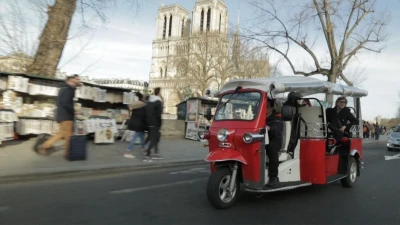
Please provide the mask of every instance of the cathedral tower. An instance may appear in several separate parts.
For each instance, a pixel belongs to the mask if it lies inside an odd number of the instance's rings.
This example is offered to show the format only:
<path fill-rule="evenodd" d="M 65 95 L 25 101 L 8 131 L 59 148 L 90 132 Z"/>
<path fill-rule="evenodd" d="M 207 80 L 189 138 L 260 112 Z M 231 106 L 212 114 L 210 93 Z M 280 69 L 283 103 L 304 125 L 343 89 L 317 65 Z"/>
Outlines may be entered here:
<path fill-rule="evenodd" d="M 164 113 L 176 114 L 176 105 L 180 100 L 180 91 L 176 84 L 179 83 L 179 78 L 176 78 L 177 69 L 172 65 L 173 59 L 175 56 L 189 51 L 188 45 L 191 41 L 192 35 L 198 34 L 204 32 L 220 33 L 222 35 L 227 35 L 228 27 L 228 11 L 226 6 L 224 0 L 196 0 L 196 2 L 191 16 L 190 11 L 177 4 L 165 6 L 163 5 L 159 8 L 156 20 L 156 34 L 152 47 L 152 62 L 149 83 L 150 88 L 158 87 L 162 88 L 162 94 L 164 98 Z"/>

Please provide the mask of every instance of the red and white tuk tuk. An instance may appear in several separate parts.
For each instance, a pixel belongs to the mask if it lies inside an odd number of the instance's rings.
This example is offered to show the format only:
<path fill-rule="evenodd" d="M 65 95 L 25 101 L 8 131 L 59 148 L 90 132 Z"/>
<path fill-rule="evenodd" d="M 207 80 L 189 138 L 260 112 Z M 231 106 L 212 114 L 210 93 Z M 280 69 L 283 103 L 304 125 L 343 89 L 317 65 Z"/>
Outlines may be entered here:
<path fill-rule="evenodd" d="M 208 141 L 209 154 L 204 159 L 211 164 L 211 174 L 207 186 L 207 196 L 210 204 L 219 209 L 231 207 L 237 198 L 242 184 L 245 191 L 259 193 L 263 193 L 288 190 L 311 185 L 319 185 L 328 184 L 340 180 L 344 187 L 353 187 L 362 167 L 362 129 L 358 126 L 352 126 L 350 137 L 341 139 L 341 143 L 335 143 L 327 127 L 326 110 L 322 101 L 315 97 L 305 97 L 296 100 L 313 100 L 314 104 L 307 107 L 280 105 L 274 109 L 280 111 L 283 122 L 283 142 L 279 155 L 279 170 L 278 177 L 280 181 L 279 186 L 274 188 L 266 186 L 268 182 L 268 160 L 265 147 L 269 142 L 268 135 L 266 129 L 267 101 L 272 98 L 277 102 L 284 101 L 286 93 L 294 91 L 299 93 L 303 96 L 328 95 L 346 96 L 354 101 L 353 114 L 362 125 L 360 98 L 366 96 L 369 92 L 357 88 L 335 84 L 309 77 L 293 76 L 284 76 L 280 77 L 229 81 L 221 90 L 219 103 L 215 113 L 213 122 L 209 130 L 199 132 L 200 139 Z"/>

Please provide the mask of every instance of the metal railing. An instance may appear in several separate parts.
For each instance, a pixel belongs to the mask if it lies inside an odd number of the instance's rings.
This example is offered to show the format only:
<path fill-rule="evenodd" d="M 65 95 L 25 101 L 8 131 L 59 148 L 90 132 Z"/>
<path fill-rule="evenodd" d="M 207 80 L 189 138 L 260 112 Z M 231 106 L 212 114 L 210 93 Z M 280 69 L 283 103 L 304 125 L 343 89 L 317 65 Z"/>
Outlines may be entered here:
<path fill-rule="evenodd" d="M 308 139 L 319 138 L 326 138 L 327 136 L 327 128 L 326 130 L 327 124 L 323 123 L 307 123 L 303 122 L 300 126 L 300 138 Z"/>

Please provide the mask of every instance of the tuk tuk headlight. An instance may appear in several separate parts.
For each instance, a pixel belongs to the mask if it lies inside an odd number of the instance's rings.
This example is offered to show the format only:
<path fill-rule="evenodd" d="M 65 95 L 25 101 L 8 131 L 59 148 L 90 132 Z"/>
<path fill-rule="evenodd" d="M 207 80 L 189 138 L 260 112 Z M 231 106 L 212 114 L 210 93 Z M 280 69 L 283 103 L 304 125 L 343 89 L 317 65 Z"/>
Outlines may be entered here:
<path fill-rule="evenodd" d="M 249 133 L 245 133 L 243 137 L 243 141 L 246 143 L 251 143 L 253 139 L 252 135 Z"/>
<path fill-rule="evenodd" d="M 198 134 L 199 139 L 202 140 L 209 139 L 209 131 L 199 131 Z"/>
<path fill-rule="evenodd" d="M 246 143 L 252 143 L 261 141 L 266 137 L 262 134 L 256 133 L 245 133 L 243 136 L 243 141 Z"/>
<path fill-rule="evenodd" d="M 225 129 L 223 128 L 219 130 L 217 134 L 217 139 L 221 142 L 222 142 L 226 141 L 229 135 L 229 132 Z"/>

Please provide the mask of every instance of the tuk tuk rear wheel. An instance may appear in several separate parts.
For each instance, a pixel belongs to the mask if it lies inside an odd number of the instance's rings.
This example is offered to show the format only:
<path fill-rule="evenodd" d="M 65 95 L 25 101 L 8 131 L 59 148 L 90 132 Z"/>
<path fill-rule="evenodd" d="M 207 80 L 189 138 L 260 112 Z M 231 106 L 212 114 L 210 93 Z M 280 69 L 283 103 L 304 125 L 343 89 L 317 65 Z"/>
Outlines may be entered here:
<path fill-rule="evenodd" d="M 357 179 L 357 175 L 358 167 L 357 162 L 354 157 L 349 157 L 348 163 L 347 166 L 347 175 L 345 178 L 341 179 L 342 186 L 349 188 L 352 188 L 354 185 Z"/>
<path fill-rule="evenodd" d="M 235 187 L 231 195 L 229 191 L 229 186 L 232 174 L 231 170 L 226 167 L 222 167 L 218 169 L 213 173 L 212 173 L 208 181 L 207 188 L 207 196 L 209 203 L 213 206 L 218 209 L 225 209 L 231 207 L 235 202 L 239 194 L 240 190 L 240 183 L 238 178 L 236 177 Z"/>

